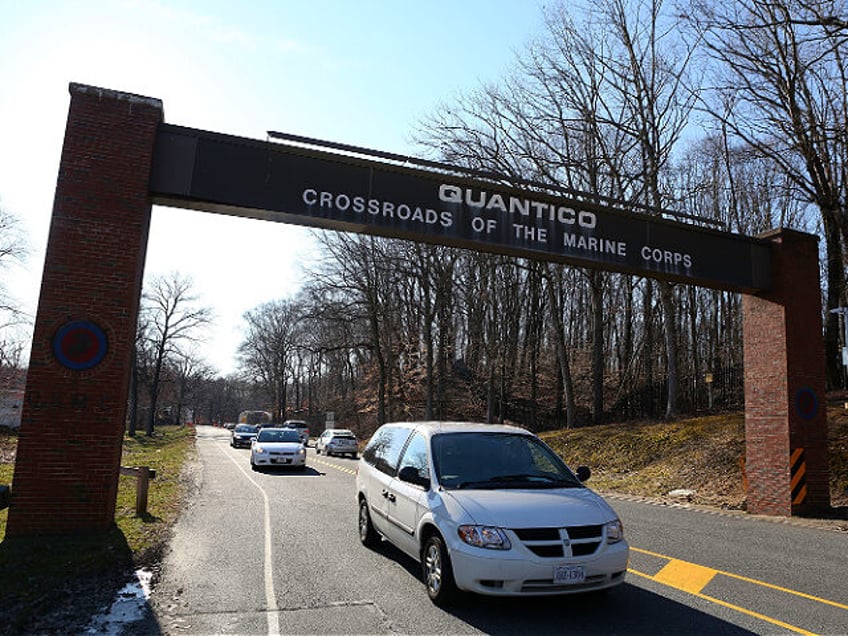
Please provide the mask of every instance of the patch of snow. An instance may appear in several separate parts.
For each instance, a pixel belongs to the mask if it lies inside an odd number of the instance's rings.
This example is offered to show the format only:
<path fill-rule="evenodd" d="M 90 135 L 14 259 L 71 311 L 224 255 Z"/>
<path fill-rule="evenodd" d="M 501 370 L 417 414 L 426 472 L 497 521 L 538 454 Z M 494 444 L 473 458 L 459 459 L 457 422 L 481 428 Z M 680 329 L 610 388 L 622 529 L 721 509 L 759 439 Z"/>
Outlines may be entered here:
<path fill-rule="evenodd" d="M 138 621 L 144 617 L 148 599 L 150 595 L 150 584 L 152 577 L 152 572 L 141 569 L 135 572 L 135 580 L 129 582 L 120 590 L 108 611 L 94 616 L 86 628 L 85 634 L 97 635 L 118 636 L 122 633 L 124 625 Z"/>

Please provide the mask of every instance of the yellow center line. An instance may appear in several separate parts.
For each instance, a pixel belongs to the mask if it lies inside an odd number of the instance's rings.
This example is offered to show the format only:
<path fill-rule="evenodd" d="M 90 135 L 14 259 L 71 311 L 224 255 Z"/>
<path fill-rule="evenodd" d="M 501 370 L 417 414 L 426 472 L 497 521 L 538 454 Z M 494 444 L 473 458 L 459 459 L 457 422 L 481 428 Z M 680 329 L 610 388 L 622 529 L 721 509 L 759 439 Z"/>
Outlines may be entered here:
<path fill-rule="evenodd" d="M 695 593 L 689 592 L 694 596 L 717 604 L 774 625 L 802 634 L 810 636 L 816 636 L 816 633 L 789 624 L 770 617 L 701 593 Z M 628 572 L 656 582 L 662 583 L 662 581 L 657 581 L 656 577 L 628 568 Z"/>
<path fill-rule="evenodd" d="M 716 570 L 672 558 L 654 577 L 655 581 L 695 594 L 699 594 L 713 578 L 717 574 Z"/>
<path fill-rule="evenodd" d="M 331 467 L 335 469 L 352 475 L 356 475 L 356 470 L 339 465 L 313 457 L 307 461 L 311 463 L 316 463 L 325 466 Z"/>
<path fill-rule="evenodd" d="M 628 572 L 646 579 L 684 591 L 694 596 L 717 604 L 780 627 L 802 634 L 815 634 L 807 630 L 702 593 L 703 589 L 711 582 L 716 575 L 720 575 L 838 608 L 848 610 L 848 605 L 739 575 L 698 565 L 646 550 L 630 547 L 633 552 L 668 560 L 667 564 L 653 576 L 628 567 Z"/>
<path fill-rule="evenodd" d="M 708 568 L 704 568 L 718 574 L 731 578 L 771 589 L 823 604 L 835 607 L 841 609 L 848 610 L 848 605 L 783 587 L 762 581 L 736 574 L 720 570 L 712 570 Z M 630 549 L 635 552 L 664 559 L 671 561 L 676 561 L 671 557 L 630 546 Z M 689 565 L 699 568 L 704 567 L 693 564 Z"/>

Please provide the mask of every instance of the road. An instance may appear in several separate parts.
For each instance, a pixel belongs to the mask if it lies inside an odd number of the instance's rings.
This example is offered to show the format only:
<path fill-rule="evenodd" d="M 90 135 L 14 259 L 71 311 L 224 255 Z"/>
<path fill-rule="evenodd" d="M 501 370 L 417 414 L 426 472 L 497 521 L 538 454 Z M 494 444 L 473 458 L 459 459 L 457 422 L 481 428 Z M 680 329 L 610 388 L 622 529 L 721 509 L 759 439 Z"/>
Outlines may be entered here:
<path fill-rule="evenodd" d="M 418 578 L 418 565 L 384 543 L 376 552 L 362 547 L 357 538 L 354 493 L 355 460 L 317 456 L 311 447 L 305 473 L 254 473 L 249 468 L 248 451 L 229 448 L 227 430 L 198 426 L 199 490 L 176 526 L 172 546 L 150 600 L 161 632 L 167 634 L 650 634 L 848 634 L 848 536 L 844 533 L 742 516 L 721 514 L 614 499 L 610 501 L 623 519 L 632 551 L 627 583 L 605 595 L 528 599 L 465 598 L 461 604 L 447 611 L 431 605 Z"/>

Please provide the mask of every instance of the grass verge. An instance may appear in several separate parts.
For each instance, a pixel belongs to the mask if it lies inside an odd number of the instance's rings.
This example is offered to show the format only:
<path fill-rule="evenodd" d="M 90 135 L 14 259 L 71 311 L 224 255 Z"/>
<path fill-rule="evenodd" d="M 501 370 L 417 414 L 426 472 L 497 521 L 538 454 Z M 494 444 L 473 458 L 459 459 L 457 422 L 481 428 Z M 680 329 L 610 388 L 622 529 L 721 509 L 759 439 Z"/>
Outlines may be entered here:
<path fill-rule="evenodd" d="M 744 416 L 741 412 L 667 422 L 634 422 L 551 432 L 542 435 L 543 439 L 572 466 L 583 464 L 592 467 L 591 487 L 599 491 L 657 498 L 677 489 L 693 490 L 700 503 L 738 510 L 744 506 L 745 494 L 743 487 L 741 461 L 745 449 Z"/>
<path fill-rule="evenodd" d="M 152 437 L 141 435 L 124 438 L 122 466 L 148 466 L 156 471 L 156 477 L 150 484 L 147 516 L 135 516 L 136 478 L 122 475 L 119 480 L 114 527 L 104 533 L 67 537 L 4 538 L 0 546 L 0 606 L 0 633 L 81 633 L 86 626 L 78 621 L 108 606 L 134 569 L 158 563 L 167 542 L 169 532 L 180 510 L 184 493 L 182 477 L 183 467 L 194 453 L 194 429 L 190 427 L 160 427 Z M 0 435 L 0 484 L 10 484 L 13 474 L 14 449 L 17 441 L 14 435 Z M 0 536 L 5 537 L 8 510 L 0 511 Z"/>
<path fill-rule="evenodd" d="M 727 509 L 745 509 L 745 495 L 743 480 L 745 444 L 744 413 L 738 412 L 664 422 L 632 422 L 544 433 L 540 436 L 572 466 L 589 465 L 593 472 L 589 485 L 597 491 L 664 499 L 675 489 L 691 491 L 688 502 Z M 828 429 L 830 464 L 830 491 L 832 508 L 848 508 L 848 409 L 841 402 L 828 408 Z"/>

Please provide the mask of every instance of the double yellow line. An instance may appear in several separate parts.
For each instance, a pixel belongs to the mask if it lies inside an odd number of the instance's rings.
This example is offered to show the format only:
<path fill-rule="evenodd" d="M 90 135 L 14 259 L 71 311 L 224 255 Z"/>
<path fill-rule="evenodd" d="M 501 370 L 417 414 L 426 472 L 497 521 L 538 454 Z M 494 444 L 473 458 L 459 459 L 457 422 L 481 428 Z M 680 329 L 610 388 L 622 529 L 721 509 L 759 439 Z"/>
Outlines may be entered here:
<path fill-rule="evenodd" d="M 635 575 L 688 593 L 694 596 L 800 634 L 815 634 L 807 630 L 714 597 L 703 593 L 704 588 L 717 576 L 726 577 L 827 605 L 848 611 L 847 605 L 732 573 L 714 569 L 630 546 L 631 551 L 668 561 L 657 573 L 652 575 L 628 567 L 628 572 Z"/>
<path fill-rule="evenodd" d="M 307 461 L 307 463 L 315 463 L 334 468 L 335 469 L 352 475 L 356 475 L 356 469 L 349 468 L 320 459 L 316 457 L 310 457 Z"/>

